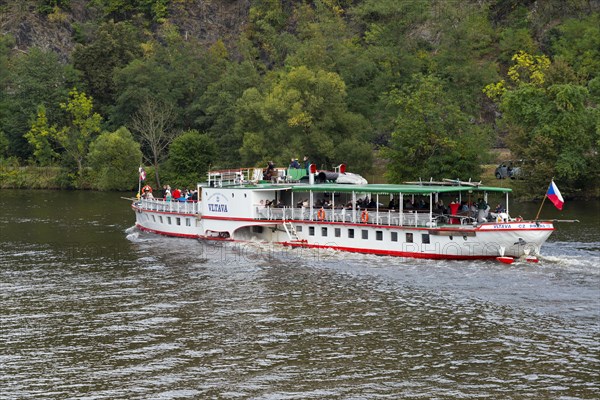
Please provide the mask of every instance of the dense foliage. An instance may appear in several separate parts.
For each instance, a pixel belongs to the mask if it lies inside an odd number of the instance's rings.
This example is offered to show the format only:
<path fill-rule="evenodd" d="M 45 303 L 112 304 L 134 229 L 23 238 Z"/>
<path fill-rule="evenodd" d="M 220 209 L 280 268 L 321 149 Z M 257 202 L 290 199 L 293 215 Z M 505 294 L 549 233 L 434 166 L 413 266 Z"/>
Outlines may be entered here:
<path fill-rule="evenodd" d="M 200 179 L 209 166 L 218 168 L 261 165 L 272 159 L 279 166 L 306 155 L 321 168 L 330 168 L 344 161 L 355 172 L 371 174 L 374 163 L 384 165 L 391 183 L 422 178 L 478 178 L 492 146 L 507 146 L 515 157 L 531 161 L 526 186 L 539 194 L 553 177 L 569 194 L 599 186 L 600 110 L 600 12 L 597 3 L 584 0 L 529 2 L 510 0 L 459 1 L 335 0 L 310 0 L 283 2 L 276 0 L 232 0 L 206 3 L 183 0 L 11 0 L 0 3 L 0 74 L 0 156 L 8 166 L 16 163 L 62 169 L 60 186 L 124 189 L 138 185 L 134 173 L 142 159 L 152 172 L 152 182 L 189 185 Z"/>

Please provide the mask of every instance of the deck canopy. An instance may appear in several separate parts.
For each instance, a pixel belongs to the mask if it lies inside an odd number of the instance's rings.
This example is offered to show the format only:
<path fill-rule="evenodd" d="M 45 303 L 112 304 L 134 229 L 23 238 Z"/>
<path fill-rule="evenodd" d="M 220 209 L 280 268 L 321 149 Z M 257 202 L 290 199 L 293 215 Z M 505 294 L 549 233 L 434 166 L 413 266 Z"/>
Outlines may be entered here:
<path fill-rule="evenodd" d="M 498 192 L 505 193 L 512 192 L 512 189 L 506 188 L 483 186 L 470 186 L 418 185 L 386 184 L 378 184 L 356 185 L 346 184 L 324 183 L 326 184 L 304 185 L 292 185 L 292 192 L 325 192 L 348 193 L 354 192 L 359 193 L 388 194 L 419 194 L 442 193 L 471 192 Z"/>

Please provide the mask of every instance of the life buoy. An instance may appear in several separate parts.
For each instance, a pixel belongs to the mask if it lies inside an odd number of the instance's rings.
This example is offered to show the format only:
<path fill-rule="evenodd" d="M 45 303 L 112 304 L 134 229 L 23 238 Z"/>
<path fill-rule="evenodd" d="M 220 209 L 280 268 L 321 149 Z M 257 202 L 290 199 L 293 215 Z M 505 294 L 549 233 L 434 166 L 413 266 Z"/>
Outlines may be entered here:
<path fill-rule="evenodd" d="M 152 189 L 151 186 L 147 185 L 145 185 L 142 189 L 143 192 L 147 191 L 151 193 L 152 193 Z"/>
<path fill-rule="evenodd" d="M 522 218 L 521 217 L 517 217 L 516 220 L 516 222 L 521 222 L 522 220 Z"/>
<path fill-rule="evenodd" d="M 363 210 L 361 213 L 361 222 L 366 223 L 368 222 L 369 217 L 368 212 L 367 210 Z"/>
<path fill-rule="evenodd" d="M 322 207 L 317 213 L 317 218 L 320 220 L 324 220 L 325 218 L 325 211 Z"/>

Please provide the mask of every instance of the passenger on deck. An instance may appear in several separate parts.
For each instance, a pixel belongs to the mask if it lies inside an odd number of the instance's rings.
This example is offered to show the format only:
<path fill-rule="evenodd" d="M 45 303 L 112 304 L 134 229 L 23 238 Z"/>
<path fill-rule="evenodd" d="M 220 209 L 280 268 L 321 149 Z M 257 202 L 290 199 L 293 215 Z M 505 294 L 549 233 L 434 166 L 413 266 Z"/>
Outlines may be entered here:
<path fill-rule="evenodd" d="M 485 222 L 487 219 L 488 212 L 489 210 L 489 206 L 486 201 L 482 198 L 479 198 L 477 204 L 477 211 L 478 209 L 477 220 L 479 222 Z"/>
<path fill-rule="evenodd" d="M 449 206 L 451 216 L 452 215 L 457 215 L 459 211 L 460 205 L 458 201 L 452 201 Z M 457 224 L 461 221 L 459 219 L 455 218 L 451 218 L 450 221 L 451 224 Z"/>
<path fill-rule="evenodd" d="M 154 197 L 151 191 L 147 190 L 144 193 L 144 195 L 142 197 L 146 199 L 154 199 Z"/>
<path fill-rule="evenodd" d="M 471 203 L 469 207 L 469 211 L 471 215 L 471 217 L 475 218 L 477 215 L 477 207 L 475 203 Z"/>
<path fill-rule="evenodd" d="M 271 180 L 274 175 L 275 171 L 275 166 L 273 162 L 274 161 L 269 161 L 266 169 L 263 174 L 263 180 L 267 180 L 267 181 Z"/>
<path fill-rule="evenodd" d="M 442 214 L 447 214 L 447 211 L 444 205 L 444 204 L 443 200 L 439 199 L 436 205 L 436 207 L 435 209 L 437 213 Z"/>
<path fill-rule="evenodd" d="M 299 163 L 297 158 L 292 158 L 290 163 L 289 168 L 294 169 L 301 169 L 301 167 Z"/>
<path fill-rule="evenodd" d="M 464 201 L 461 203 L 460 212 L 467 212 L 469 211 L 469 207 L 466 201 Z"/>
<path fill-rule="evenodd" d="M 309 168 L 310 170 L 310 164 L 309 160 L 307 156 L 304 156 L 303 160 L 304 164 L 304 168 L 306 169 L 306 173 L 308 174 L 310 173 Z"/>

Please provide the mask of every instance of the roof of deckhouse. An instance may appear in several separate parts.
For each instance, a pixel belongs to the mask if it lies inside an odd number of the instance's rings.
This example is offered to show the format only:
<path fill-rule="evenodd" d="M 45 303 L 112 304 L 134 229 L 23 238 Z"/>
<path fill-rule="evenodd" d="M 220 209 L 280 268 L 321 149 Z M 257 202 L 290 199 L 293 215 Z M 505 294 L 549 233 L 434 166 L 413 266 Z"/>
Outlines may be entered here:
<path fill-rule="evenodd" d="M 310 191 L 323 192 L 349 192 L 381 194 L 421 194 L 438 193 L 475 192 L 512 192 L 511 188 L 505 188 L 485 186 L 445 186 L 441 185 L 437 186 L 390 184 L 376 184 L 358 185 L 346 184 L 324 183 L 325 184 L 305 185 L 291 185 L 292 191 L 297 192 L 306 192 Z"/>

